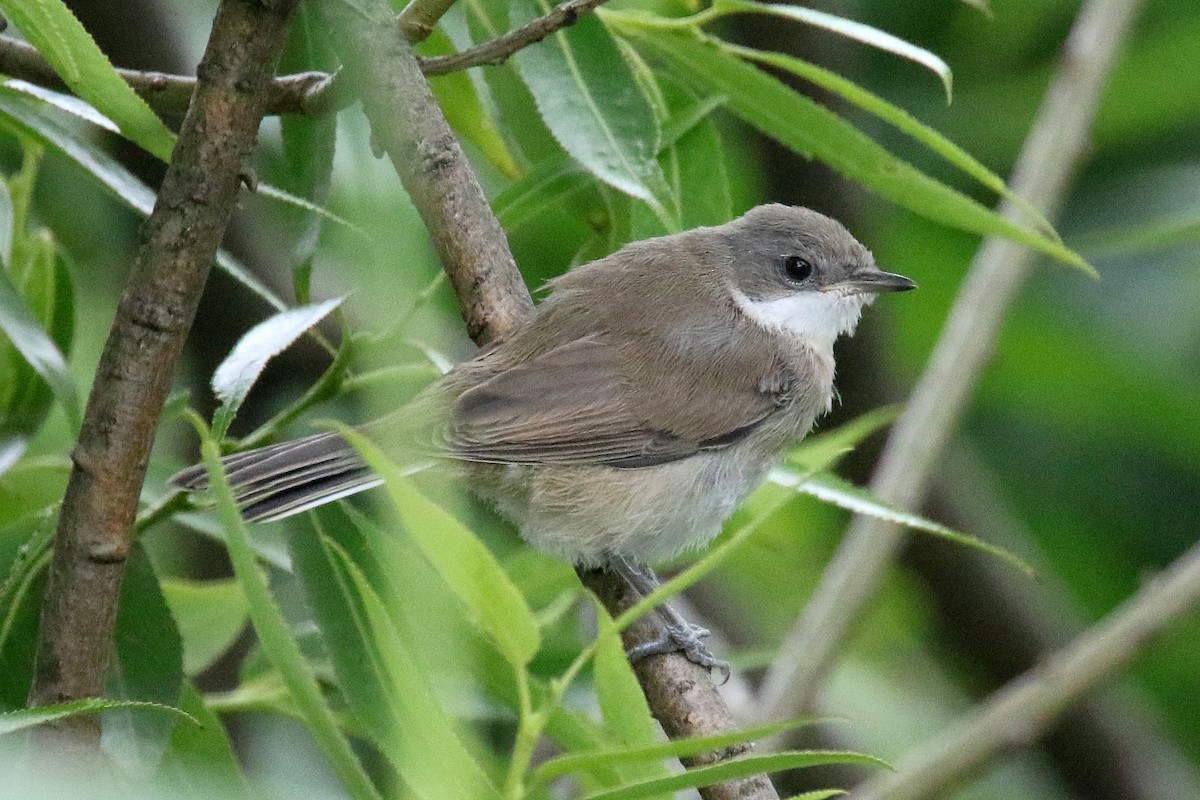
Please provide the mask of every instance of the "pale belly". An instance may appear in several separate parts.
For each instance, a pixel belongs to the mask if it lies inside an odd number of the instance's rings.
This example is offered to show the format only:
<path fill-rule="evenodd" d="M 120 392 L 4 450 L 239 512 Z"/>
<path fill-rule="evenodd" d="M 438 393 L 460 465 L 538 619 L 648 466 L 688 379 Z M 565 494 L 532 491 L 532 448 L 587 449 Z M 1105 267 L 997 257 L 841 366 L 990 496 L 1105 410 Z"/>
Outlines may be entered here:
<path fill-rule="evenodd" d="M 597 466 L 513 466 L 477 465 L 474 489 L 519 527 L 523 537 L 535 548 L 572 563 L 591 567 L 602 566 L 619 557 L 651 564 L 704 545 L 717 534 L 738 503 L 759 484 L 776 459 L 733 447 L 718 453 L 700 454 L 673 463 L 638 469 L 619 469 Z"/>

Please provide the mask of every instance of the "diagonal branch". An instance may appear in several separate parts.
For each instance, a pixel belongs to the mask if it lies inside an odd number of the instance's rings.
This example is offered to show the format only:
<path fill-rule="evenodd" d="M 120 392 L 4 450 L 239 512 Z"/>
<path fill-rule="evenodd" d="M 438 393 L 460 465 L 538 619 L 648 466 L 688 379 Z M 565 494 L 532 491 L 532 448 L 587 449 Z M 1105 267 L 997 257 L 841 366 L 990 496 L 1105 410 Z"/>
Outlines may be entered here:
<path fill-rule="evenodd" d="M 521 49 L 537 43 L 560 29 L 571 25 L 608 0 L 568 0 L 545 15 L 503 36 L 456 54 L 415 60 L 426 76 L 439 76 L 478 66 L 501 64 Z M 335 112 L 349 103 L 351 98 L 340 89 L 340 82 L 327 73 L 313 71 L 277 77 L 268 85 L 265 115 L 287 114 L 317 116 Z M 118 73 L 158 114 L 184 113 L 196 86 L 196 78 L 153 71 L 118 69 Z M 69 91 L 50 65 L 32 45 L 8 36 L 0 35 L 0 73 L 58 91 Z M 396 23 L 410 41 L 420 41 L 430 33 L 421 26 L 433 23 L 407 20 L 403 11 Z M 428 9 L 425 18 L 436 12 Z"/>
<path fill-rule="evenodd" d="M 1024 282 L 1033 260 L 1033 253 L 1020 245 L 990 237 L 981 245 L 928 364 L 888 440 L 870 487 L 879 498 L 903 508 L 917 508 L 923 499 L 942 450 L 957 425 L 1011 303 Z M 1064 48 L 1062 60 L 1016 166 L 1013 189 L 1050 218 L 1055 216 L 1089 141 L 1088 134 L 1102 88 L 1142 0 L 1090 0 L 1082 8 Z M 905 539 L 899 527 L 873 518 L 857 517 L 763 683 L 759 715 L 764 718 L 788 717 L 811 707 L 822 677 Z M 1001 210 L 1010 218 L 1019 213 L 1007 202 Z"/>
<path fill-rule="evenodd" d="M 1140 591 L 1108 617 L 996 695 L 991 700 L 939 736 L 897 762 L 895 773 L 871 780 L 851 795 L 857 800 L 928 800 L 973 773 L 997 754 L 1032 742 L 1070 702 L 1129 662 L 1160 630 L 1200 606 L 1200 545 L 1194 546 L 1161 575 L 1144 585 Z"/>
<path fill-rule="evenodd" d="M 296 0 L 226 0 L 220 5 L 203 61 L 196 96 L 186 116 L 154 210 L 146 223 L 127 286 L 100 360 L 73 459 L 74 464 L 62 506 L 42 612 L 31 706 L 101 696 L 105 687 L 120 585 L 130 544 L 139 494 L 162 407 L 212 261 L 236 203 L 241 177 L 254 148 L 270 82 L 285 41 Z M 58 730 L 83 743 L 99 741 L 99 720 L 93 715 L 58 722 Z"/>

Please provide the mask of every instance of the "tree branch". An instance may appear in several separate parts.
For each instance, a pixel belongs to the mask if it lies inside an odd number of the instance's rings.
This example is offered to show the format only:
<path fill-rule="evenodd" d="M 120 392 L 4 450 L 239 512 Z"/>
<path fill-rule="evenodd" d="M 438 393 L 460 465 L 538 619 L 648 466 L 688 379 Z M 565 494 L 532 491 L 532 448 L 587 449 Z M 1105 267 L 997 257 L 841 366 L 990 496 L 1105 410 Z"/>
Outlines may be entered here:
<path fill-rule="evenodd" d="M 457 54 L 416 60 L 422 72 L 429 76 L 443 75 L 477 66 L 501 64 L 515 53 L 574 23 L 608 0 L 568 0 L 541 17 L 503 36 Z M 346 93 L 339 90 L 340 82 L 327 73 L 314 71 L 276 77 L 266 90 L 267 97 L 264 115 L 288 114 L 318 116 L 341 110 L 351 99 Z M 173 114 L 185 112 L 197 82 L 193 77 L 150 71 L 118 69 L 119 73 L 143 100 L 160 114 Z M 0 72 L 42 87 L 64 92 L 70 91 L 46 61 L 31 45 L 9 36 L 0 35 Z M 394 22 L 412 42 L 426 38 L 437 20 L 454 1 L 434 0 L 445 6 L 429 24 L 431 29 L 422 33 L 424 23 L 405 19 L 405 13 L 417 3 L 411 3 Z M 432 3 L 421 12 L 427 18 L 436 12 Z"/>
<path fill-rule="evenodd" d="M 189 108 L 154 210 L 143 228 L 143 238 L 99 364 L 73 458 L 74 464 L 62 506 L 42 614 L 31 705 L 64 702 L 103 694 L 119 593 L 141 486 L 159 417 L 209 269 L 236 202 L 240 178 L 253 149 L 271 79 L 285 40 L 295 1 L 225 0 L 219 8 L 203 61 L 195 100 Z M 69 718 L 57 725 L 73 740 L 95 743 L 99 735 L 99 719 L 90 715 Z"/>
<path fill-rule="evenodd" d="M 482 344 L 508 334 L 532 313 L 532 302 L 500 228 L 406 41 L 392 24 L 389 9 L 381 0 L 360 0 L 356 7 L 330 0 L 321 6 L 344 64 L 348 84 L 358 90 L 376 142 L 389 157 L 409 195 L 427 225 L 444 268 L 453 284 L 471 338 Z M 735 730 L 731 715 L 706 672 L 678 653 L 646 659 L 637 666 L 637 674 L 654 714 L 670 734 Z M 628 605 L 628 588 L 617 574 L 594 571 L 583 578 L 615 617 Z M 702 793 L 707 800 L 725 800 L 734 796 L 724 787 L 734 786 L 743 800 L 774 800 L 775 794 L 766 778 L 706 788 Z M 653 622 L 643 619 L 626 635 L 642 637 Z"/>
<path fill-rule="evenodd" d="M 712 682 L 707 670 L 678 654 L 654 656 L 637 661 L 633 667 L 650 706 L 669 738 L 710 735 L 736 730 L 738 725 L 726 703 Z M 598 570 L 577 570 L 580 579 L 601 601 L 614 619 L 639 601 L 641 597 L 616 573 Z M 712 785 L 699 790 L 704 800 L 775 800 L 778 796 L 770 780 L 763 774 Z M 652 615 L 644 615 L 622 632 L 622 641 L 627 648 L 662 637 Z M 749 753 L 751 745 L 743 744 L 685 760 L 685 765 L 696 766 L 713 763 Z"/>
<path fill-rule="evenodd" d="M 355 8 L 341 2 L 325 2 L 321 6 L 344 66 L 345 82 L 359 93 L 376 144 L 386 152 L 431 235 L 437 253 L 455 289 L 470 337 L 479 344 L 504 336 L 529 314 L 533 304 L 507 245 L 507 241 L 460 146 L 430 90 L 406 41 L 400 36 L 385 3 L 365 0 Z"/>
<path fill-rule="evenodd" d="M 415 44 L 424 40 L 432 33 L 441 17 L 453 6 L 455 0 L 410 0 L 397 17 L 397 21 L 402 33 L 409 42 Z"/>
<path fill-rule="evenodd" d="M 852 795 L 857 800 L 928 800 L 972 773 L 998 753 L 1033 742 L 1069 703 L 1129 662 L 1155 633 L 1200 606 L 1200 545 L 1195 545 L 1165 572 L 1146 585 L 1107 618 L 1076 639 L 1070 645 L 996 694 L 993 699 L 937 738 L 899 760 L 894 773 L 868 781 Z"/>
<path fill-rule="evenodd" d="M 457 54 L 425 59 L 421 61 L 422 72 L 430 76 L 440 75 L 476 66 L 501 64 L 518 51 L 544 39 L 562 28 L 572 25 L 582 16 L 591 12 L 608 0 L 569 0 L 551 9 L 549 13 L 503 36 Z"/>
<path fill-rule="evenodd" d="M 312 115 L 327 113 L 333 110 L 323 99 L 332 76 L 322 72 L 313 71 L 274 78 L 265 88 L 265 115 L 289 114 Z M 186 112 L 198 80 L 193 77 L 159 72 L 118 68 L 117 73 L 159 114 L 177 114 Z M 0 35 L 0 73 L 60 92 L 70 91 L 50 65 L 32 45 L 9 36 Z"/>
<path fill-rule="evenodd" d="M 870 487 L 879 498 L 906 509 L 919 507 L 944 446 L 957 425 L 1011 303 L 1023 283 L 1035 256 L 1029 249 L 1005 240 L 990 237 L 981 245 L 928 364 L 886 444 Z M 1049 217 L 1055 216 L 1087 145 L 1089 131 L 1099 96 L 1118 50 L 1142 0 L 1091 0 L 1083 7 L 1067 41 L 1061 62 L 1014 170 L 1013 189 Z M 905 539 L 900 527 L 861 515 L 855 520 L 765 679 L 759 714 L 762 718 L 788 717 L 811 707 L 820 682 L 839 647 Z M 1007 202 L 1001 210 L 1010 219 L 1020 214 Z"/>

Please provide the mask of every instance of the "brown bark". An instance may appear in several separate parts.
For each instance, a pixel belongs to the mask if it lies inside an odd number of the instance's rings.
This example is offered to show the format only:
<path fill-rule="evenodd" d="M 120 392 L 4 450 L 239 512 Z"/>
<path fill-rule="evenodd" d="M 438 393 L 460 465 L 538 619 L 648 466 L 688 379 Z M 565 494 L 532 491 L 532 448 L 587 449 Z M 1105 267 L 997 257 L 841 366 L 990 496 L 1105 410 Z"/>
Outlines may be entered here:
<path fill-rule="evenodd" d="M 225 0 L 219 8 L 199 74 L 195 98 L 188 110 L 155 208 L 145 225 L 128 283 L 100 360 L 73 458 L 74 465 L 62 507 L 42 615 L 35 676 L 29 699 L 31 706 L 66 701 L 103 694 L 120 587 L 141 487 L 161 410 L 206 278 L 236 202 L 239 185 L 253 149 L 271 81 L 295 5 L 294 1 Z M 95 742 L 100 724 L 95 716 L 76 716 L 57 724 L 77 741 Z"/>

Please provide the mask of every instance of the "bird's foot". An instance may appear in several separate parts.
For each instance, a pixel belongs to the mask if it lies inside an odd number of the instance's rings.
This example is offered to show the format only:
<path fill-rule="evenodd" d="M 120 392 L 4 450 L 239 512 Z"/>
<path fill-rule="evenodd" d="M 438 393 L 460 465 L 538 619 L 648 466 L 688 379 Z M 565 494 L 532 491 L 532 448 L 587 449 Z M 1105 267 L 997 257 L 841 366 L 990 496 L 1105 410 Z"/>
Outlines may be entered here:
<path fill-rule="evenodd" d="M 664 626 L 664 634 L 659 638 L 638 644 L 627 650 L 627 656 L 631 664 L 650 656 L 680 652 L 693 663 L 706 669 L 711 673 L 714 669 L 721 674 L 720 684 L 724 684 L 729 680 L 731 673 L 729 663 L 714 656 L 703 643 L 702 639 L 710 634 L 710 630 L 683 622 L 680 624 L 668 624 Z"/>

